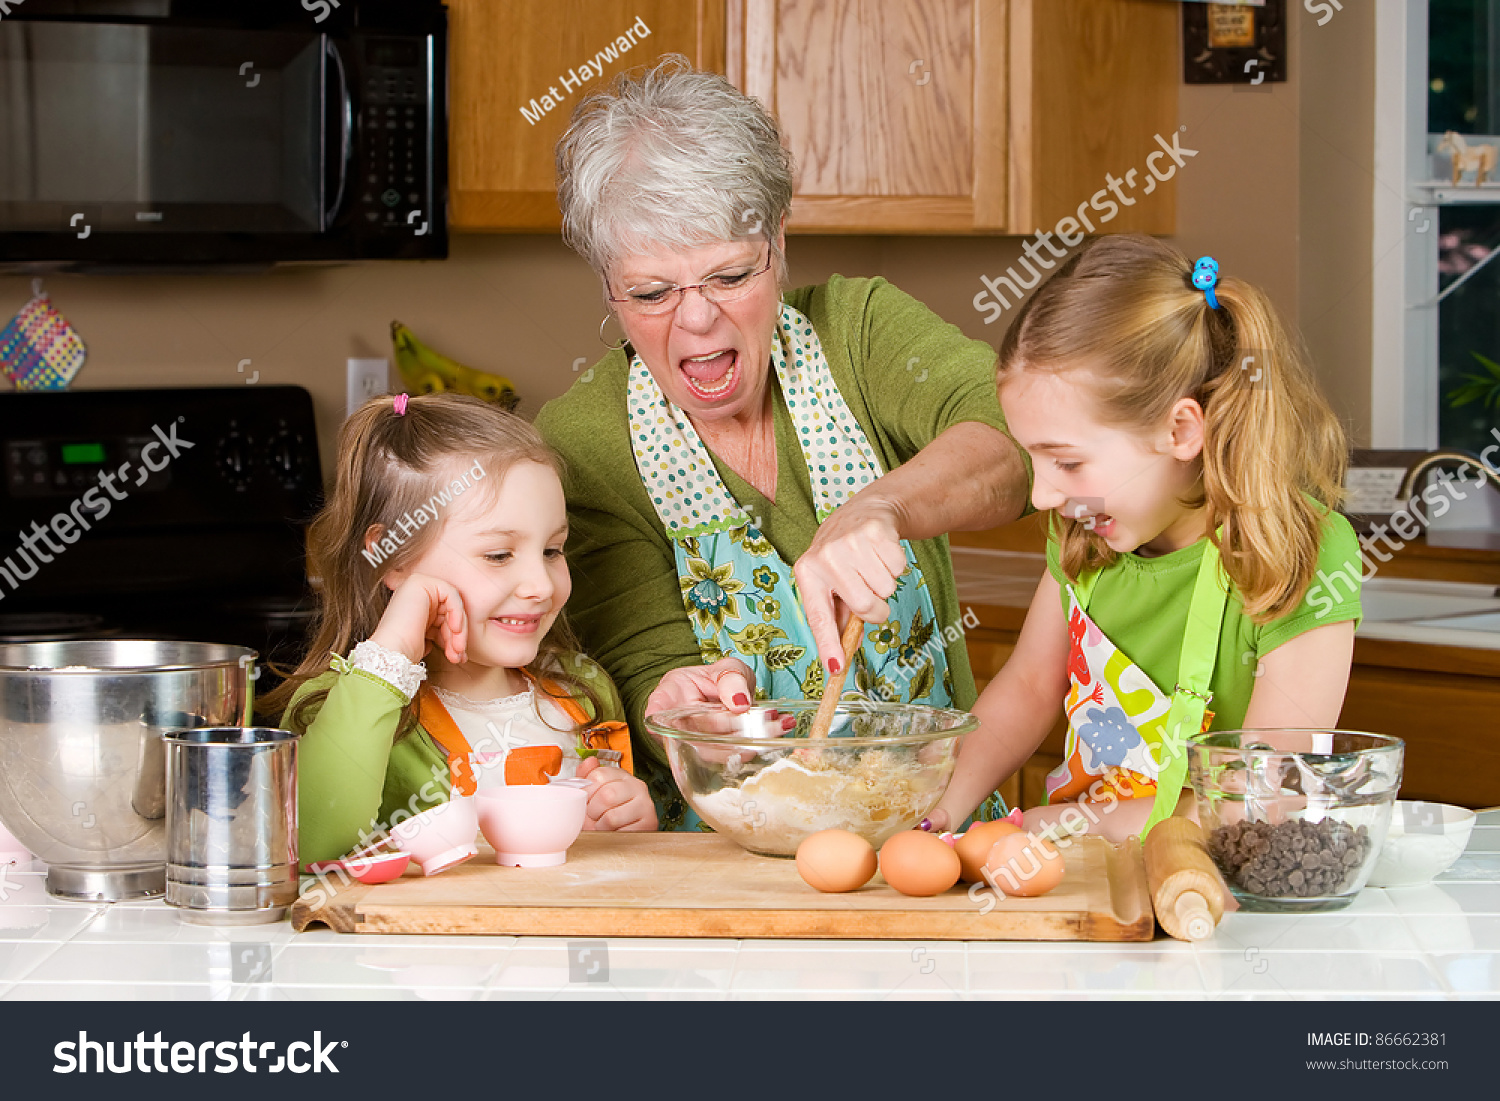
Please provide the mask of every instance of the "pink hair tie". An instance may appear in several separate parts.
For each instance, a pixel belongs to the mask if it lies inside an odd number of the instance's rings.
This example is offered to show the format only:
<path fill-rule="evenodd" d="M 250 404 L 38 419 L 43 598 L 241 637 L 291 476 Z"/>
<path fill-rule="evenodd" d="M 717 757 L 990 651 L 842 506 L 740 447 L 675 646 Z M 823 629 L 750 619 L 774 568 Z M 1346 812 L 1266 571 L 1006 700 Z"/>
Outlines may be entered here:
<path fill-rule="evenodd" d="M 394 412 L 399 416 L 403 416 L 407 410 L 409 395 L 404 392 L 395 396 L 393 400 Z"/>

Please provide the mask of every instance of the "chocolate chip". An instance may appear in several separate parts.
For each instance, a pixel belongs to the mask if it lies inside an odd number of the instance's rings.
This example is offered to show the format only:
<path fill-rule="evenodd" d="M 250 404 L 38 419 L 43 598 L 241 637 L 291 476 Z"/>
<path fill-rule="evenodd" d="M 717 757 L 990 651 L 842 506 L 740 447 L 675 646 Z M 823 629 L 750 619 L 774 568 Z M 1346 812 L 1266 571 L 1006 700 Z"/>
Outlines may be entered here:
<path fill-rule="evenodd" d="M 1278 824 L 1242 822 L 1216 829 L 1209 838 L 1209 850 L 1226 878 L 1250 894 L 1273 898 L 1290 897 L 1313 897 L 1347 892 L 1370 850 L 1368 827 L 1353 828 L 1337 820 L 1324 818 L 1321 822 L 1291 821 Z"/>

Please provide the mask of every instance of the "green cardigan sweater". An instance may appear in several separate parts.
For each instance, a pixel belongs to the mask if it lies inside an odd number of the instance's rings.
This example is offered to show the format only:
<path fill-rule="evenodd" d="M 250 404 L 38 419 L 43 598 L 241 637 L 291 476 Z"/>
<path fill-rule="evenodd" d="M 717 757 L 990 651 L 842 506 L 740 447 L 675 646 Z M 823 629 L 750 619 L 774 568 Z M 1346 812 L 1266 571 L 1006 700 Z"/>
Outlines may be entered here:
<path fill-rule="evenodd" d="M 535 425 L 566 461 L 565 489 L 571 518 L 568 557 L 574 585 L 567 613 L 587 652 L 602 664 L 620 689 L 636 740 L 636 761 L 662 757 L 654 738 L 644 737 L 642 718 L 647 697 L 668 670 L 701 662 L 698 644 L 684 607 L 672 545 L 641 483 L 630 447 L 626 396 L 629 361 L 623 349 L 609 352 L 562 396 L 543 406 Z M 887 471 L 901 465 L 952 425 L 975 420 L 1005 430 L 994 378 L 996 353 L 989 345 L 969 338 L 886 280 L 834 276 L 825 284 L 790 290 L 784 300 L 811 320 L 839 390 Z M 728 489 L 748 512 L 759 517 L 761 529 L 785 561 L 793 563 L 808 549 L 817 529 L 809 473 L 779 386 L 773 414 L 778 457 L 777 500 L 768 500 L 722 462 L 715 463 Z M 962 623 L 946 536 L 913 544 L 942 628 Z M 956 707 L 969 708 L 976 695 L 964 641 L 960 636 L 946 647 Z"/>
<path fill-rule="evenodd" d="M 393 685 L 373 675 L 356 669 L 346 674 L 330 671 L 301 685 L 283 714 L 281 724 L 286 729 L 303 697 L 324 687 L 330 692 L 305 729 L 298 748 L 299 860 L 303 864 L 335 859 L 352 850 L 364 836 L 391 825 L 391 816 L 401 811 L 400 820 L 447 801 L 450 788 L 447 756 L 420 724 L 399 742 L 392 742 L 407 700 Z M 603 715 L 595 715 L 587 700 L 579 701 L 595 721 L 624 721 L 619 696 L 601 667 L 578 654 L 570 657 L 577 674 L 588 679 L 603 703 Z"/>

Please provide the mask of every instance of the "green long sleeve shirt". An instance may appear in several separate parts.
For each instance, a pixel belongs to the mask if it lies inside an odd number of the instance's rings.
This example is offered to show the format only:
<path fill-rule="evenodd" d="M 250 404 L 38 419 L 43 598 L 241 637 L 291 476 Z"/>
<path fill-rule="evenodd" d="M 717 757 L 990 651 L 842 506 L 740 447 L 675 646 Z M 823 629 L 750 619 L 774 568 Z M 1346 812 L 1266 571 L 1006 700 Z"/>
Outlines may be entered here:
<path fill-rule="evenodd" d="M 413 815 L 447 801 L 451 785 L 446 754 L 420 725 L 397 743 L 393 740 L 408 699 L 380 677 L 357 670 L 345 674 L 331 671 L 301 685 L 281 718 L 286 729 L 300 701 L 310 693 L 327 687 L 329 693 L 305 729 L 298 748 L 299 860 L 304 865 L 343 856 L 370 834 Z M 624 715 L 617 692 L 597 663 L 574 655 L 573 665 L 578 674 L 587 678 L 602 701 L 602 715 L 593 715 L 587 700 L 579 701 L 595 721 L 623 721 Z"/>
<path fill-rule="evenodd" d="M 644 736 L 642 718 L 647 697 L 668 670 L 701 663 L 698 644 L 684 607 L 672 545 L 641 483 L 631 450 L 626 400 L 629 362 L 624 350 L 611 351 L 565 393 L 542 408 L 535 425 L 566 461 L 565 489 L 570 513 L 569 561 L 575 586 L 566 610 L 585 647 L 619 686 L 638 748 L 660 757 L 655 740 Z M 832 277 L 827 283 L 788 291 L 784 300 L 811 320 L 839 390 L 887 471 L 903 464 L 952 425 L 973 420 L 1005 430 L 994 378 L 996 353 L 989 345 L 972 339 L 884 279 Z M 809 476 L 790 416 L 778 388 L 773 413 L 778 466 L 776 500 L 767 499 L 714 455 L 723 482 L 787 563 L 793 563 L 808 549 L 817 529 Z M 912 544 L 927 582 L 940 627 L 963 627 L 946 536 Z M 951 636 L 946 648 L 955 706 L 968 708 L 976 694 L 962 634 Z"/>

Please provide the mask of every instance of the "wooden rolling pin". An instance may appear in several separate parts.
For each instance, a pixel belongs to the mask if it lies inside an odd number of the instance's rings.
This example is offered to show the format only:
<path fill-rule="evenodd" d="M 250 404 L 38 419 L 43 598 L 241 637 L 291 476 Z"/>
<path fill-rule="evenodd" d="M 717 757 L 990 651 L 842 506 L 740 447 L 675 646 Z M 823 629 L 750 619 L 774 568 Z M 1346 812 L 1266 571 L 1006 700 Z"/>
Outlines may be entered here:
<path fill-rule="evenodd" d="M 1150 896 L 1159 923 L 1170 936 L 1185 941 L 1201 941 L 1211 937 L 1223 913 L 1224 888 L 1221 878 L 1206 849 L 1200 827 L 1189 818 L 1174 815 L 1161 821 L 1148 832 L 1142 848 Z"/>
<path fill-rule="evenodd" d="M 851 615 L 840 638 L 845 661 L 839 673 L 826 675 L 824 693 L 808 734 L 810 739 L 821 739 L 828 735 L 842 693 L 844 681 L 853 662 L 853 656 L 861 645 L 865 624 L 859 617 Z"/>

